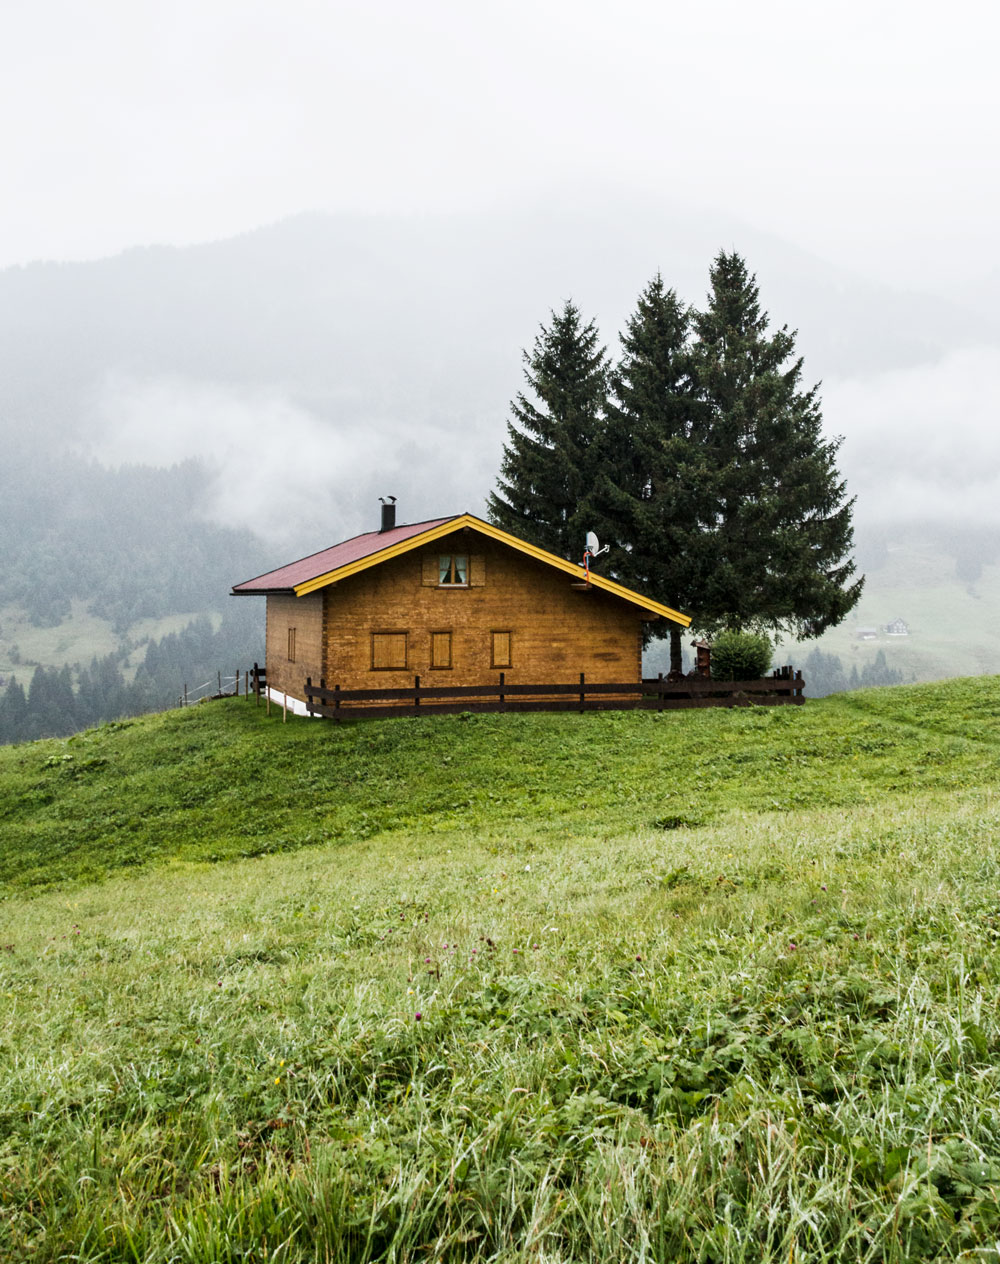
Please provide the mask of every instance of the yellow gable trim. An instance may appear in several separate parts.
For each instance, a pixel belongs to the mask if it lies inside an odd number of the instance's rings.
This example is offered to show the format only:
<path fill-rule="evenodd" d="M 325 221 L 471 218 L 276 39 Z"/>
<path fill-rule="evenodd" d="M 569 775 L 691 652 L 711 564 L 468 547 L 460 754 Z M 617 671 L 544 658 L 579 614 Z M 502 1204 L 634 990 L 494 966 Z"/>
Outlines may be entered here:
<path fill-rule="evenodd" d="M 297 596 L 303 596 L 376 565 L 433 542 L 466 527 L 560 570 L 578 580 L 582 577 L 581 567 L 514 536 L 509 533 L 470 514 L 466 513 L 404 541 L 298 585 L 294 589 Z M 593 586 L 685 627 L 691 625 L 690 617 L 641 595 L 616 582 L 590 572 L 590 581 Z"/>

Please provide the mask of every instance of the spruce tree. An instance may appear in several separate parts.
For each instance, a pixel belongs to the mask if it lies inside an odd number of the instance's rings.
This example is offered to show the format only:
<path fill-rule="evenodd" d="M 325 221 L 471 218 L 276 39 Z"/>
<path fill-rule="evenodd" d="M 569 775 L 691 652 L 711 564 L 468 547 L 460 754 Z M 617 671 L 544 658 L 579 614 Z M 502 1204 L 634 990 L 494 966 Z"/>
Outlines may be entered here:
<path fill-rule="evenodd" d="M 707 471 L 698 432 L 698 415 L 688 338 L 689 312 L 658 273 L 640 294 L 636 308 L 620 338 L 623 356 L 611 375 L 611 396 L 600 449 L 600 467 L 588 508 L 592 526 L 612 548 L 607 567 L 622 582 L 679 610 L 698 608 L 703 568 L 700 503 L 706 490 Z M 679 674 L 682 670 L 682 628 L 671 623 L 670 669 Z"/>
<path fill-rule="evenodd" d="M 525 377 L 532 398 L 521 392 L 511 404 L 512 414 L 496 491 L 488 497 L 488 517 L 501 528 L 565 558 L 582 556 L 587 525 L 583 502 L 592 487 L 595 474 L 594 461 L 606 403 L 608 362 L 593 320 L 584 325 L 578 308 L 568 300 L 559 314 L 553 312 L 550 325 L 541 327 L 531 352 L 524 351 Z"/>
<path fill-rule="evenodd" d="M 693 372 L 704 411 L 702 441 L 711 470 L 711 504 L 702 522 L 707 562 L 695 606 L 699 624 L 784 632 L 809 638 L 840 622 L 859 599 L 864 577 L 852 581 L 852 506 L 834 462 L 841 440 L 823 437 L 818 387 L 802 389 L 802 359 L 795 356 L 795 336 L 786 326 L 771 333 L 767 314 L 761 309 L 756 281 L 738 254 L 721 252 L 713 263 L 707 308 L 694 316 Z"/>

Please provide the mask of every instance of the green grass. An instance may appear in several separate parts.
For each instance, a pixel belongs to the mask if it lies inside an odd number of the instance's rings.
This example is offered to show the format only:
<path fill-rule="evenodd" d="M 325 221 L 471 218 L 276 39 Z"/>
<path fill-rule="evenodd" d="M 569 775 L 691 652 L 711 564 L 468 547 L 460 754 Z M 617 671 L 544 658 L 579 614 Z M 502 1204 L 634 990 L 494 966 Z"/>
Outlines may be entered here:
<path fill-rule="evenodd" d="M 801 1261 L 997 1260 L 1000 1235 L 1000 854 L 1000 684 L 980 680 L 847 695 L 794 709 L 409 720 L 341 726 L 268 717 L 250 702 L 217 703 L 0 752 L 3 888 L 0 924 L 0 1259 L 152 1261 L 582 1260 Z"/>
<path fill-rule="evenodd" d="M 9 889 L 102 878 L 117 868 L 184 860 L 248 857 L 315 844 L 345 845 L 374 836 L 475 835 L 486 842 L 658 830 L 709 823 L 733 813 L 878 803 L 884 796 L 993 784 L 1000 773 L 1000 727 L 997 683 L 973 680 L 940 686 L 861 692 L 800 708 L 535 716 L 463 716 L 338 726 L 299 719 L 283 725 L 279 715 L 239 699 L 105 726 L 67 739 L 0 750 L 5 819 L 0 880 Z"/>

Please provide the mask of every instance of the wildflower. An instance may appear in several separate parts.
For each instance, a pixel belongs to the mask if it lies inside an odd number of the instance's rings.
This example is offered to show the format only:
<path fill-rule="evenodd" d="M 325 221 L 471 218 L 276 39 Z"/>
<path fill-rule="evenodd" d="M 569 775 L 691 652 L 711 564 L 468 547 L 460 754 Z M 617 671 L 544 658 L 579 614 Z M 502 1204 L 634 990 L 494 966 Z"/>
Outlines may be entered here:
<path fill-rule="evenodd" d="M 642 956 L 637 954 L 635 959 L 637 962 L 641 962 L 643 958 L 642 957 Z"/>
<path fill-rule="evenodd" d="M 279 1085 L 281 1081 L 280 1082 L 280 1077 L 276 1077 L 278 1078 L 275 1078 L 274 1083 L 275 1085 Z"/>
<path fill-rule="evenodd" d="M 415 1021 L 421 1021 L 422 1017 L 422 1013 L 418 1010 L 415 1014 Z"/>
<path fill-rule="evenodd" d="M 796 951 L 797 947 L 795 943 L 790 941 L 788 946 L 790 951 Z"/>

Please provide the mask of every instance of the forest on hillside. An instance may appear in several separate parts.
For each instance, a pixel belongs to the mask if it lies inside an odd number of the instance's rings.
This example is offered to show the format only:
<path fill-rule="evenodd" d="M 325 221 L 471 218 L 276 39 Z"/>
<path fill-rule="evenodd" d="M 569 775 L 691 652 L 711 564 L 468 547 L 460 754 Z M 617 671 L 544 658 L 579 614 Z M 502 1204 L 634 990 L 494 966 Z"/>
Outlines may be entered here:
<path fill-rule="evenodd" d="M 241 603 L 231 602 L 217 628 L 207 616 L 199 616 L 180 631 L 149 641 L 133 672 L 125 664 L 135 652 L 127 639 L 120 650 L 92 660 L 88 665 L 29 666 L 30 682 L 26 688 L 15 672 L 0 691 L 0 744 L 49 737 L 62 737 L 97 724 L 177 706 L 187 685 L 192 696 L 214 692 L 220 675 L 231 680 L 236 672 L 247 670 L 256 661 L 263 662 L 263 635 L 256 603 Z"/>
<path fill-rule="evenodd" d="M 219 526 L 205 518 L 204 496 L 209 476 L 203 464 L 191 459 L 163 470 L 149 466 L 127 466 L 113 469 L 60 452 L 50 456 L 41 464 L 36 453 L 13 451 L 0 464 L 0 538 L 4 543 L 3 567 L 0 571 L 0 607 L 17 603 L 36 626 L 57 626 L 70 615 L 73 599 L 84 601 L 89 612 L 110 622 L 115 633 L 124 638 L 136 620 L 218 608 L 234 582 L 266 569 L 271 553 L 250 531 Z"/>

